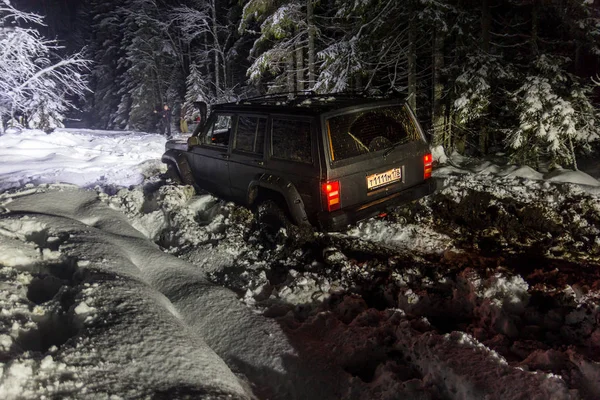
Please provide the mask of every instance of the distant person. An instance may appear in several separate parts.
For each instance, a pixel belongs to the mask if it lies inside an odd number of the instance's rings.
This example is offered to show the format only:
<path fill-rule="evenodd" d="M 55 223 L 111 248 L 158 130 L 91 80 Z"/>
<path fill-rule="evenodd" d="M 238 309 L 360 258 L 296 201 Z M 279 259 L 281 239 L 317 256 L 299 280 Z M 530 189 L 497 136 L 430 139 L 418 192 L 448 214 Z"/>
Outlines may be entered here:
<path fill-rule="evenodd" d="M 161 113 L 160 124 L 160 131 L 161 135 L 165 135 L 167 138 L 171 138 L 171 111 L 168 105 L 166 104 L 165 104 Z"/>

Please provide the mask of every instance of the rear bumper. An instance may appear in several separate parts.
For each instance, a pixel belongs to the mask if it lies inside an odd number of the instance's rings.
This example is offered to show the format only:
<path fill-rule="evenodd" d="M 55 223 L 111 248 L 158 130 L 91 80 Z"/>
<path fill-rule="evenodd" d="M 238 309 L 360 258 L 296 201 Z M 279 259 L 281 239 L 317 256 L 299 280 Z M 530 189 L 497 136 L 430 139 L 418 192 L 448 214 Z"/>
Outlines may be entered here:
<path fill-rule="evenodd" d="M 374 216 L 392 207 L 424 197 L 432 193 L 436 190 L 436 183 L 435 179 L 431 178 L 420 184 L 377 200 L 373 202 L 360 205 L 355 207 L 344 209 L 330 213 L 326 212 L 320 213 L 318 217 L 319 223 L 322 229 L 326 231 L 338 231 L 343 229 L 350 225 Z"/>

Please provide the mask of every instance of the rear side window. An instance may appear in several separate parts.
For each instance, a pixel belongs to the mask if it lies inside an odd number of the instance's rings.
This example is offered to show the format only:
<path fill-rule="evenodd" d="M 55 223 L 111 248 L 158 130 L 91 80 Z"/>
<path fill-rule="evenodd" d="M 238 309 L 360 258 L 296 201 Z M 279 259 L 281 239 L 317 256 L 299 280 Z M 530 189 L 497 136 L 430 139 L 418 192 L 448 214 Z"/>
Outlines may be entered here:
<path fill-rule="evenodd" d="M 238 119 L 237 129 L 235 145 L 235 149 L 239 151 L 258 154 L 264 154 L 264 143 L 267 124 L 267 120 L 265 117 L 241 116 Z"/>
<path fill-rule="evenodd" d="M 312 163 L 311 138 L 311 124 L 309 121 L 282 119 L 274 118 L 272 126 L 272 155 L 274 158 L 306 163 Z"/>
<path fill-rule="evenodd" d="M 326 121 L 329 139 L 332 160 L 338 161 L 369 153 L 387 149 L 395 145 L 423 139 L 407 107 L 399 105 L 395 106 L 381 107 L 343 115 L 331 118 Z"/>

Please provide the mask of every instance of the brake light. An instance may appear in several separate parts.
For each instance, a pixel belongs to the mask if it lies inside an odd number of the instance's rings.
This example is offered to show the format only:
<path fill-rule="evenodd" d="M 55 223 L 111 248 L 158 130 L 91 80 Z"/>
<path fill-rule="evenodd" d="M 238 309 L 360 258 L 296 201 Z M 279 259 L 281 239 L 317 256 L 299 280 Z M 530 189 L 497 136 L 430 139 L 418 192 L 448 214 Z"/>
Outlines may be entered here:
<path fill-rule="evenodd" d="M 432 154 L 426 154 L 423 159 L 424 161 L 424 179 L 426 179 L 431 178 L 432 170 L 432 163 L 433 159 L 432 158 Z"/>
<path fill-rule="evenodd" d="M 327 182 L 322 185 L 322 191 L 325 198 L 325 202 L 327 206 L 329 212 L 337 210 L 341 208 L 340 193 L 340 186 L 339 181 L 333 181 L 331 182 Z"/>

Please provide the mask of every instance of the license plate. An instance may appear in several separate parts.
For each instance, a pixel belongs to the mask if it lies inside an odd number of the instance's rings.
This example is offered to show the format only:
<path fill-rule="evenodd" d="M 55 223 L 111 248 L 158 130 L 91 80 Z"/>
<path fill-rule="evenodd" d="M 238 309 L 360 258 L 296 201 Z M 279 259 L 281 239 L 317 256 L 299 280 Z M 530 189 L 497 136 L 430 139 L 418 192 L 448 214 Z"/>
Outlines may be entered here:
<path fill-rule="evenodd" d="M 366 177 L 367 181 L 367 186 L 368 190 L 373 190 L 387 185 L 399 181 L 401 178 L 401 168 L 395 168 L 382 173 L 373 174 Z"/>

